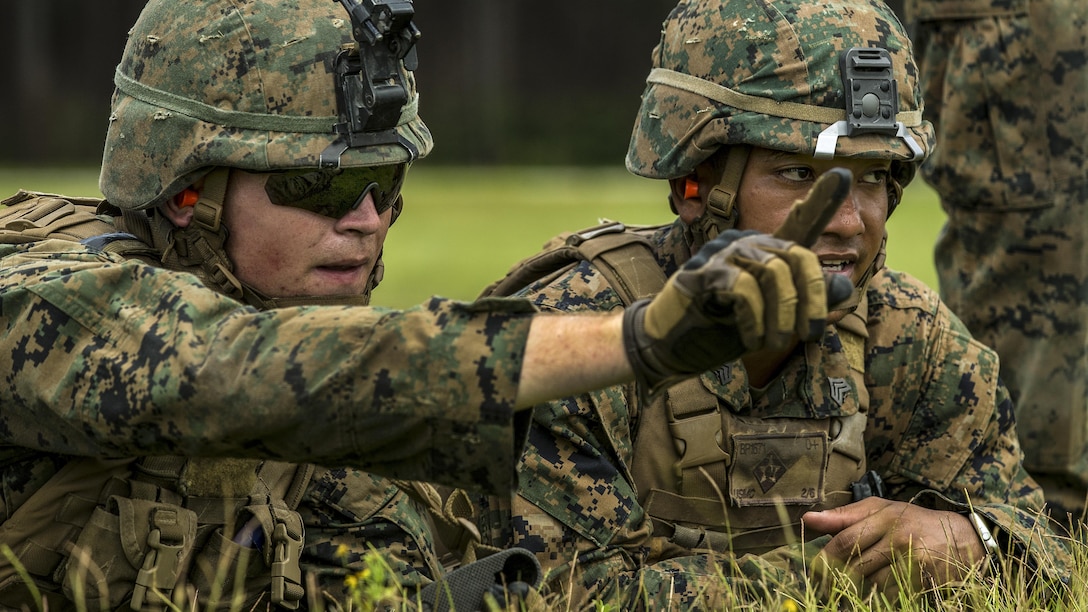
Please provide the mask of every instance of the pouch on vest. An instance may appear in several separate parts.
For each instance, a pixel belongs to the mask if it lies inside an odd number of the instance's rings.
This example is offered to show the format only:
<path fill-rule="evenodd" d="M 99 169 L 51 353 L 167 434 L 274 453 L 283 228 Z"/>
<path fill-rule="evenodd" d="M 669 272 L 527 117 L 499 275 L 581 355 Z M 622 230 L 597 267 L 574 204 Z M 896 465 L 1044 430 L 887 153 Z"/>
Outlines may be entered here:
<path fill-rule="evenodd" d="M 106 507 L 96 508 L 76 541 L 64 570 L 62 584 L 65 595 L 74 601 L 87 601 L 91 609 L 104 605 L 113 610 L 126 602 L 135 610 L 165 610 L 174 587 L 187 563 L 195 542 L 197 525 L 196 513 L 175 505 L 145 500 L 111 496 Z"/>
<path fill-rule="evenodd" d="M 199 545 L 192 559 L 187 580 L 195 590 L 201 611 L 236 609 L 240 602 L 247 609 L 263 599 L 283 608 L 296 609 L 303 595 L 300 561 L 304 537 L 304 528 L 301 515 L 295 511 L 314 472 L 314 466 L 289 464 L 275 461 L 189 459 L 185 464 L 183 481 L 190 496 L 184 501 L 188 506 L 198 508 L 202 535 L 198 536 Z M 237 488 L 230 490 L 221 489 L 220 481 L 235 482 Z M 178 467 L 167 465 L 164 473 L 178 472 Z"/>
<path fill-rule="evenodd" d="M 33 578 L 55 583 L 55 592 L 39 582 L 40 597 L 52 608 L 61 609 L 65 604 L 60 595 L 59 579 L 53 580 L 58 567 L 63 567 L 69 544 L 84 527 L 94 508 L 107 500 L 112 490 L 127 490 L 123 479 L 128 476 L 131 459 L 115 459 L 109 460 L 83 459 L 65 464 L 13 512 L 0 526 L 0 544 L 11 548 L 18 566 L 13 566 L 6 557 L 0 555 L 0 608 L 10 609 L 31 608 L 39 605 L 16 571 L 19 567 Z"/>
<path fill-rule="evenodd" d="M 222 524 L 217 520 L 209 524 L 200 523 L 198 537 L 199 544 L 190 564 L 187 580 L 195 590 L 200 610 L 221 610 L 236 609 L 239 605 L 248 610 L 263 599 L 267 599 L 270 588 L 270 568 L 266 562 L 263 547 L 266 529 L 255 519 L 244 525 L 252 516 L 247 507 L 236 516 L 232 509 L 229 520 Z"/>
<path fill-rule="evenodd" d="M 64 595 L 74 601 L 86 600 L 92 607 L 104 605 L 113 610 L 126 603 L 131 610 L 165 610 L 176 586 L 185 582 L 194 588 L 202 609 L 229 609 L 238 604 L 233 600 L 241 591 L 252 605 L 271 592 L 271 603 L 289 609 L 297 608 L 303 596 L 302 576 L 299 564 L 304 536 L 302 518 L 287 503 L 296 504 L 312 468 L 291 464 L 251 462 L 277 489 L 275 498 L 269 498 L 269 488 L 261 486 L 235 518 L 236 499 L 194 496 L 184 502 L 200 509 L 200 513 L 179 504 L 183 500 L 147 481 L 131 480 L 133 497 L 111 496 L 106 505 L 95 508 L 72 548 L 67 563 L 59 568 Z M 226 534 L 235 532 L 236 523 L 250 522 L 260 535 L 257 548 Z M 150 462 L 144 470 L 162 465 L 160 477 L 177 476 L 188 462 L 180 458 Z M 145 498 L 163 495 L 170 503 Z"/>

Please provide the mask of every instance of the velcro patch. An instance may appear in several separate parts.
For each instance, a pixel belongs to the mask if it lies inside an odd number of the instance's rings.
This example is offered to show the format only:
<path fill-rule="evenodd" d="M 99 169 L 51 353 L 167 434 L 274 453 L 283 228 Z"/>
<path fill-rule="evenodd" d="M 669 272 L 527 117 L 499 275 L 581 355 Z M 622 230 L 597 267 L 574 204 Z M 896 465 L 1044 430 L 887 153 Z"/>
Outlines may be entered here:
<path fill-rule="evenodd" d="M 733 462 L 730 468 L 730 498 L 735 506 L 810 505 L 822 502 L 824 498 L 824 467 L 827 459 L 828 445 L 827 435 L 821 431 L 793 434 L 733 434 Z"/>

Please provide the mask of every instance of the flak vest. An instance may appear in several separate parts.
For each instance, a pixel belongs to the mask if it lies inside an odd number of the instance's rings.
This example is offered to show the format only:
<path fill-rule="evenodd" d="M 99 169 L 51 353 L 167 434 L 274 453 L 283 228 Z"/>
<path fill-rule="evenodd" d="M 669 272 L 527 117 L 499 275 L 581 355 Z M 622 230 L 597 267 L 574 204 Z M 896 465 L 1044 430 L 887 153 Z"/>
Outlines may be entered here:
<path fill-rule="evenodd" d="M 271 604 L 289 609 L 297 608 L 304 593 L 300 560 L 304 536 L 302 518 L 296 511 L 315 466 L 256 460 L 144 457 L 113 459 L 69 458 L 0 525 L 0 552 L 10 550 L 16 563 L 0 553 L 0 606 L 6 609 L 38 609 L 38 598 L 54 610 L 70 609 L 74 600 L 87 603 L 87 609 L 118 608 L 152 611 L 172 609 L 173 590 L 183 584 L 202 600 L 200 609 L 211 609 L 208 598 L 221 597 L 214 609 L 228 609 L 238 582 L 246 594 L 271 592 Z M 122 232 L 97 210 L 101 200 L 65 197 L 22 191 L 0 204 L 0 243 L 21 244 L 51 238 L 88 242 L 103 250 L 161 266 L 158 254 L 146 243 Z M 49 469 L 56 459 L 28 449 L 0 448 L 0 470 L 37 461 L 36 469 Z M 41 593 L 34 595 L 21 573 L 26 572 Z"/>
<path fill-rule="evenodd" d="M 879 477 L 867 471 L 864 438 L 869 399 L 863 376 L 867 308 L 864 298 L 857 308 L 834 326 L 823 343 L 806 343 L 803 348 L 807 372 L 817 365 L 820 376 L 800 378 L 795 389 L 785 388 L 779 376 L 749 404 L 764 406 L 757 411 L 727 403 L 729 385 L 743 384 L 729 365 L 672 386 L 640 410 L 633 448 L 632 474 L 640 502 L 654 524 L 650 558 L 656 560 L 688 554 L 695 550 L 758 554 L 802 538 L 799 518 L 806 511 L 833 508 L 880 492 Z M 513 266 L 506 276 L 489 286 L 481 296 L 510 295 L 532 283 L 553 281 L 578 261 L 589 260 L 626 304 L 657 294 L 667 281 L 648 240 L 619 223 L 612 222 L 555 237 L 542 251 Z M 826 350 L 824 344 L 837 345 L 839 350 Z"/>

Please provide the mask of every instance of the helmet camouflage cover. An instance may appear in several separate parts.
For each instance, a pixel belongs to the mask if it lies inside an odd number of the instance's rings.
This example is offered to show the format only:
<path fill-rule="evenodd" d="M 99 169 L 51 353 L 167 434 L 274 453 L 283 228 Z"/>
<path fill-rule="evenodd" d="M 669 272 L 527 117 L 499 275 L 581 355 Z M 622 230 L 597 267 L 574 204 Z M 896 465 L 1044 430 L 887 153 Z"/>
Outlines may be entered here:
<path fill-rule="evenodd" d="M 115 77 L 115 89 L 100 178 L 100 190 L 113 205 L 130 210 L 152 207 L 166 200 L 217 165 L 256 171 L 319 167 L 319 156 L 338 138 L 332 127 L 338 122 L 334 61 L 343 46 L 354 42 L 350 16 L 341 4 L 332 0 L 303 0 L 240 2 L 221 0 L 151 0 L 132 29 Z M 409 95 L 394 129 L 401 142 L 349 148 L 340 155 L 341 168 L 403 163 L 428 154 L 433 144 L 429 131 L 417 114 L 418 99 L 412 73 L 400 65 Z"/>
<path fill-rule="evenodd" d="M 904 186 L 934 146 L 933 128 L 921 118 L 922 102 L 910 40 L 893 12 L 880 0 L 693 0 L 680 3 L 663 23 L 661 39 L 653 51 L 652 66 L 626 158 L 628 170 L 638 175 L 658 179 L 683 178 L 722 147 L 737 143 L 816 156 L 821 134 L 831 134 L 829 146 L 821 141 L 822 156 L 883 158 L 905 162 L 892 164 L 897 178 Z M 850 48 L 886 49 L 898 94 L 893 130 L 846 135 L 838 128 L 847 117 L 840 57 Z"/>

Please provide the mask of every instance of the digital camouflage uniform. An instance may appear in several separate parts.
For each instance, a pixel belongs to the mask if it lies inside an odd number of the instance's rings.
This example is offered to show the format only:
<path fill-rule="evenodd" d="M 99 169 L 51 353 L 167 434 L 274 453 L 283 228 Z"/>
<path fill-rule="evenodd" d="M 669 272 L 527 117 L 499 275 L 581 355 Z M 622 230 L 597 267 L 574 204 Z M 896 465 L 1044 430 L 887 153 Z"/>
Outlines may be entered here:
<path fill-rule="evenodd" d="M 510 487 L 516 450 L 511 411 L 528 320 L 526 307 L 516 302 L 473 306 L 438 300 L 405 312 L 349 307 L 297 307 L 261 312 L 208 289 L 197 278 L 127 261 L 71 242 L 47 241 L 18 247 L 1 246 L 0 302 L 5 328 L 2 434 L 0 452 L 3 479 L 1 519 L 11 515 L 73 456 L 121 457 L 170 454 L 198 457 L 248 457 L 346 467 L 317 469 L 300 509 L 307 527 L 303 565 L 343 575 L 371 545 L 386 552 L 409 584 L 437 567 L 420 510 L 391 481 L 360 471 L 498 490 Z M 335 552 L 339 544 L 348 545 L 351 557 L 342 561 Z M 342 575 L 328 578 L 333 590 L 339 590 Z M 421 349 L 408 354 L 402 347 L 411 340 Z"/>
<path fill-rule="evenodd" d="M 865 346 L 866 387 L 870 398 L 865 440 L 868 467 L 884 478 L 888 497 L 940 509 L 955 508 L 932 492 L 964 505 L 969 497 L 974 508 L 1002 529 L 1002 540 L 1023 547 L 1041 545 L 1035 519 L 1042 504 L 1042 493 L 1021 466 L 1010 402 L 996 375 L 997 360 L 993 352 L 974 340 L 932 291 L 906 274 L 885 270 L 874 276 L 867 291 L 869 337 Z M 588 598 L 619 599 L 623 610 L 645 597 L 634 585 L 642 584 L 654 603 L 648 609 L 664 609 L 670 592 L 676 604 L 720 606 L 714 591 L 720 581 L 712 561 L 740 566 L 730 578 L 735 582 L 779 577 L 781 552 L 740 557 L 696 555 L 664 559 L 655 555 L 650 523 L 632 477 L 639 419 L 647 408 L 631 386 L 607 389 L 535 407 L 527 450 L 519 466 L 519 495 L 511 501 L 499 499 L 481 500 L 486 543 L 522 546 L 537 553 L 553 589 L 570 590 L 581 605 Z M 728 410 L 744 416 L 827 416 L 827 407 L 804 388 L 824 388 L 828 377 L 825 364 L 796 354 L 765 395 L 753 394 L 740 361 L 700 377 Z M 592 265 L 583 261 L 546 285 L 532 285 L 524 292 L 543 311 L 614 310 L 624 304 Z M 660 267 L 669 274 L 690 257 L 682 222 L 649 233 Z M 820 349 L 823 356 L 843 351 L 836 328 L 829 327 Z M 803 401 L 786 401 L 796 389 L 805 396 Z M 1048 548 L 1039 558 L 1063 553 Z"/>
<path fill-rule="evenodd" d="M 405 312 L 365 307 L 369 295 L 343 299 L 348 305 L 309 306 L 305 297 L 287 305 L 260 295 L 235 279 L 221 246 L 226 235 L 218 220 L 223 200 L 202 194 L 193 231 L 168 229 L 145 212 L 203 176 L 223 187 L 226 173 L 208 171 L 223 166 L 259 170 L 318 167 L 319 158 L 341 168 L 410 162 L 431 150 L 431 135 L 416 114 L 417 97 L 410 72 L 400 71 L 409 95 L 390 129 L 363 136 L 363 146 L 343 146 L 347 134 L 332 132 L 339 119 L 332 72 L 343 45 L 353 43 L 351 21 L 340 3 L 318 0 L 268 4 L 204 1 L 150 3 L 135 25 L 119 68 L 102 169 L 100 223 L 105 236 L 98 241 L 38 240 L 11 245 L 54 219 L 6 219 L 0 231 L 0 313 L 4 383 L 0 393 L 0 542 L 14 550 L 54 610 L 69 609 L 81 585 L 92 609 L 132 606 L 159 609 L 163 603 L 140 589 L 158 588 L 181 604 L 196 589 L 205 609 L 213 579 L 246 566 L 246 607 L 271 604 L 333 606 L 344 599 L 344 576 L 363 567 L 362 558 L 372 547 L 382 553 L 405 586 L 425 584 L 441 572 L 421 500 L 428 487 L 389 479 L 426 480 L 496 491 L 511 489 L 516 455 L 521 446 L 512 411 L 532 307 L 522 300 L 455 303 L 437 298 Z M 0 557 L 0 608 L 34 605 L 5 557 Z M 70 530 L 56 542 L 26 532 L 30 507 L 44 507 L 51 525 Z M 64 198 L 21 193 L 3 203 L 46 211 L 72 209 Z M 246 516 L 262 519 L 261 532 L 232 543 Z M 112 594 L 99 600 L 94 571 L 107 574 Z M 117 244 L 138 245 L 129 251 L 110 250 Z M 234 595 L 227 579 L 223 598 Z M 371 285 L 381 279 L 380 260 Z"/>
<path fill-rule="evenodd" d="M 883 479 L 886 498 L 967 514 L 971 507 L 991 523 L 1003 551 L 1024 558 L 1043 575 L 1060 578 L 1066 554 L 1041 519 L 1043 493 L 1021 465 L 1011 402 L 999 377 L 996 353 L 975 340 L 933 291 L 907 275 L 882 268 L 882 253 L 856 288 L 856 311 L 826 330 L 821 341 L 800 345 L 766 388 L 753 390 L 740 360 L 701 376 L 694 395 L 676 385 L 647 405 L 645 388 L 615 387 L 535 407 L 527 452 L 519 465 L 519 496 L 477 498 L 483 543 L 495 546 L 517 545 L 535 551 L 554 591 L 570 595 L 579 610 L 598 597 L 623 609 L 722 609 L 731 597 L 780 597 L 802 584 L 813 557 L 830 536 L 792 544 L 780 529 L 748 528 L 749 518 L 776 524 L 778 507 L 746 503 L 749 495 L 772 501 L 795 467 L 767 452 L 759 464 L 745 458 L 747 441 L 775 438 L 776 452 L 802 440 L 834 442 L 852 423 L 862 446 L 854 460 L 858 485 L 874 482 L 867 470 Z M 641 229 L 664 276 L 677 270 L 701 244 L 737 224 L 733 202 L 750 145 L 809 155 L 890 159 L 889 212 L 896 206 L 917 165 L 934 146 L 932 128 L 923 119 L 910 43 L 897 19 L 880 0 L 740 0 L 727 3 L 693 0 L 681 2 L 665 21 L 627 156 L 628 170 L 655 179 L 685 178 L 704 160 L 716 163 L 723 177 L 706 198 L 708 213 L 690 223 Z M 608 311 L 623 308 L 625 301 L 599 265 L 583 260 L 520 291 L 544 311 Z M 877 87 L 872 111 L 859 107 L 857 117 L 883 114 L 868 132 L 853 133 L 847 124 L 839 57 L 851 47 L 874 51 L 867 57 L 888 58 L 898 89 Z M 702 514 L 679 514 L 671 524 L 649 516 L 658 491 L 641 488 L 645 468 L 669 472 L 686 488 L 687 450 L 696 446 L 714 491 L 701 497 L 713 507 Z M 828 484 L 838 468 L 805 466 L 814 471 L 812 502 L 806 489 L 783 505 L 794 531 L 802 510 L 849 503 Z M 662 413 L 676 417 L 681 409 L 705 417 L 698 426 L 652 447 L 639 445 L 666 425 L 644 426 Z M 732 427 L 739 422 L 767 428 L 753 436 Z M 629 277 L 641 275 L 646 266 L 631 259 Z M 800 436 L 783 436 L 773 429 L 787 423 Z M 711 404 L 694 404 L 710 392 Z"/>
<path fill-rule="evenodd" d="M 1084 204 L 1088 199 L 1088 5 L 1080 0 L 906 0 L 906 12 L 914 30 L 928 118 L 934 123 L 941 145 L 922 168 L 923 177 L 937 192 L 948 218 L 935 248 L 942 299 L 958 314 L 976 338 L 994 348 L 1001 357 L 1001 373 L 1015 404 L 1025 465 L 1043 487 L 1055 518 L 1082 514 L 1088 489 L 1088 246 L 1088 224 Z"/>

